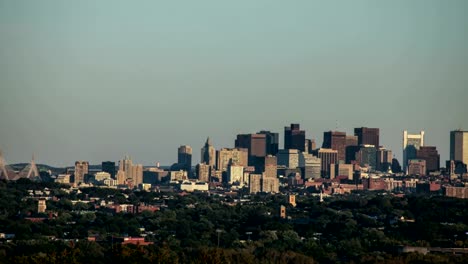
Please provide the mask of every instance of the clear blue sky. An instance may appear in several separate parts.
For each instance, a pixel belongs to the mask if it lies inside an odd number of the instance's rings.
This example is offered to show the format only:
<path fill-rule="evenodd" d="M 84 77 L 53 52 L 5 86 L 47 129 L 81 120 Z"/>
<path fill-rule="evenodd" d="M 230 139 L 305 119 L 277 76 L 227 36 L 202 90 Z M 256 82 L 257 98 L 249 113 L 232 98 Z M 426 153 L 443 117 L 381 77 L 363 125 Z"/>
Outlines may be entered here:
<path fill-rule="evenodd" d="M 291 122 L 299 122 L 309 138 L 315 138 L 321 144 L 324 131 L 334 129 L 338 119 L 338 130 L 352 133 L 355 126 L 381 127 L 381 142 L 401 158 L 402 130 L 426 130 L 426 144 L 438 146 L 442 162 L 449 157 L 449 131 L 460 127 L 468 130 L 468 0 L 321 1 L 67 1 L 0 1 L 0 146 L 8 163 L 27 162 L 34 151 L 38 162 L 57 166 L 70 165 L 76 160 L 89 160 L 92 164 L 106 160 L 117 160 L 129 153 L 135 162 L 151 165 L 158 161 L 165 165 L 176 162 L 178 145 L 187 144 L 194 148 L 194 163 L 199 161 L 200 150 L 207 136 L 211 137 L 216 148 L 233 146 L 236 134 L 256 132 L 264 128 L 279 132 L 282 146 L 283 128 Z"/>

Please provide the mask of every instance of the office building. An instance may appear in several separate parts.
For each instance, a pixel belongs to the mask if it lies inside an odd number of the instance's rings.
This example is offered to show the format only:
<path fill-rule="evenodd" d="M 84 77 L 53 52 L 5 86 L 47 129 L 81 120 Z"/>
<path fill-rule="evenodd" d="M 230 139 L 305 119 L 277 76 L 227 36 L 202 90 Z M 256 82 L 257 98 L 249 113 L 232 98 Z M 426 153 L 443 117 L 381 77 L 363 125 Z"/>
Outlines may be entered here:
<path fill-rule="evenodd" d="M 266 157 L 265 158 L 265 162 L 264 172 L 262 175 L 262 191 L 265 192 L 274 193 L 278 193 L 279 191 L 279 180 L 277 177 L 277 157 L 270 155 Z"/>
<path fill-rule="evenodd" d="M 426 169 L 427 169 L 426 173 L 438 171 L 440 170 L 440 156 L 435 146 L 421 146 L 418 151 L 417 149 L 416 155 L 416 159 L 421 159 L 426 161 Z"/>
<path fill-rule="evenodd" d="M 424 131 L 420 131 L 420 133 L 418 134 L 410 134 L 405 130 L 403 133 L 403 170 L 406 171 L 408 160 L 412 159 L 416 159 L 416 153 L 419 148 L 423 146 L 424 146 Z"/>
<path fill-rule="evenodd" d="M 336 150 L 324 148 L 320 148 L 314 152 L 314 155 L 318 157 L 321 161 L 321 176 L 324 177 L 329 177 L 330 175 L 330 166 L 334 167 L 334 165 L 338 163 L 338 151 Z"/>
<path fill-rule="evenodd" d="M 249 179 L 249 192 L 252 193 L 256 193 L 261 192 L 261 181 L 262 175 L 260 174 L 250 174 Z"/>
<path fill-rule="evenodd" d="M 324 132 L 324 136 L 322 148 L 331 149 L 336 150 L 338 155 L 338 161 L 342 161 L 345 162 L 346 160 L 346 133 L 344 132 L 332 131 L 327 131 L 329 132 Z"/>
<path fill-rule="evenodd" d="M 268 131 L 263 131 L 263 130 L 257 133 L 258 134 L 264 134 L 266 139 L 266 155 L 271 155 L 275 156 L 277 153 L 279 149 L 279 134 Z"/>
<path fill-rule="evenodd" d="M 356 157 L 355 159 L 360 166 L 363 167 L 367 167 L 373 169 L 371 170 L 376 170 L 377 158 L 377 151 L 374 145 L 361 145 L 356 153 Z"/>
<path fill-rule="evenodd" d="M 102 161 L 102 171 L 110 174 L 111 178 L 115 179 L 116 173 L 116 169 L 115 162 L 108 161 L 104 161 L 103 163 Z"/>
<path fill-rule="evenodd" d="M 196 172 L 198 180 L 202 182 L 209 182 L 210 180 L 210 175 L 212 167 L 210 165 L 203 163 L 199 163 L 201 164 L 197 164 L 196 168 Z"/>
<path fill-rule="evenodd" d="M 265 172 L 264 176 L 270 178 L 277 178 L 277 157 L 270 155 L 269 155 L 265 157 L 264 173 Z"/>
<path fill-rule="evenodd" d="M 335 177 L 346 177 L 346 179 L 351 180 L 353 180 L 354 170 L 354 165 L 352 164 L 336 164 L 335 167 Z"/>
<path fill-rule="evenodd" d="M 290 168 L 294 169 L 298 167 L 299 165 L 299 150 L 295 149 L 285 149 L 283 150 L 279 150 L 277 154 L 277 164 L 280 166 L 285 166 L 286 168 Z"/>
<path fill-rule="evenodd" d="M 221 148 L 217 153 L 217 169 L 221 171 L 227 171 L 228 165 L 232 164 L 239 165 L 245 167 L 249 166 L 248 165 L 248 149 L 242 148 Z"/>
<path fill-rule="evenodd" d="M 278 193 L 279 191 L 279 179 L 277 178 L 266 177 L 264 172 L 262 175 L 262 179 L 261 186 L 262 192 L 271 193 Z"/>
<path fill-rule="evenodd" d="M 305 144 L 305 150 L 304 152 L 308 153 L 312 153 L 316 148 L 316 143 L 315 139 L 306 139 Z"/>
<path fill-rule="evenodd" d="M 204 146 L 202 147 L 201 152 L 201 162 L 213 167 L 216 165 L 216 151 L 211 142 L 210 138 L 208 137 Z"/>
<path fill-rule="evenodd" d="M 264 159 L 267 154 L 266 135 L 264 134 L 242 134 L 238 135 L 235 141 L 235 148 L 243 148 L 248 149 L 248 165 L 255 167 L 257 172 L 261 172 L 264 165 Z"/>
<path fill-rule="evenodd" d="M 100 182 L 105 181 L 103 180 L 111 178 L 111 174 L 107 172 L 101 171 L 103 172 L 99 172 L 95 173 L 94 177 L 95 181 Z"/>
<path fill-rule="evenodd" d="M 85 175 L 88 174 L 88 170 L 89 164 L 87 161 L 76 161 L 75 164 L 74 181 L 75 185 L 86 182 L 85 181 Z"/>
<path fill-rule="evenodd" d="M 392 162 L 393 155 L 391 150 L 387 150 L 386 148 L 380 147 L 377 151 L 376 169 L 379 171 L 386 172 L 389 170 L 390 170 Z"/>
<path fill-rule="evenodd" d="M 227 180 L 229 184 L 238 183 L 242 185 L 243 184 L 244 172 L 244 167 L 239 165 L 230 164 L 228 167 L 227 174 Z"/>
<path fill-rule="evenodd" d="M 321 159 L 313 155 L 306 152 L 303 152 L 299 154 L 299 166 L 301 169 L 304 180 L 313 179 L 317 179 L 321 177 Z"/>
<path fill-rule="evenodd" d="M 456 130 L 450 132 L 450 160 L 459 161 L 463 162 L 466 165 L 468 165 L 468 131 Z"/>
<path fill-rule="evenodd" d="M 143 183 L 143 165 L 141 164 L 133 164 L 132 159 L 128 156 L 127 155 L 124 159 L 119 161 L 119 170 L 117 173 L 117 180 L 118 184 L 123 184 L 130 183 L 134 186 L 136 186 Z"/>
<path fill-rule="evenodd" d="M 298 124 L 291 124 L 290 127 L 285 127 L 284 134 L 284 149 L 296 149 L 300 151 L 300 152 L 304 152 L 305 150 L 305 132 L 304 130 L 300 130 L 300 125 Z"/>
<path fill-rule="evenodd" d="M 189 175 L 190 175 L 192 163 L 192 149 L 191 147 L 187 145 L 183 145 L 178 148 L 178 167 L 179 169 L 187 171 Z"/>
<path fill-rule="evenodd" d="M 358 144 L 356 145 L 373 145 L 377 148 L 381 147 L 380 146 L 379 137 L 379 128 L 372 128 L 363 127 L 359 128 L 355 128 L 354 130 L 354 134 L 358 137 Z"/>
<path fill-rule="evenodd" d="M 410 159 L 409 161 L 408 159 L 407 174 L 410 175 L 415 175 L 422 176 L 426 175 L 426 161 L 421 159 Z"/>

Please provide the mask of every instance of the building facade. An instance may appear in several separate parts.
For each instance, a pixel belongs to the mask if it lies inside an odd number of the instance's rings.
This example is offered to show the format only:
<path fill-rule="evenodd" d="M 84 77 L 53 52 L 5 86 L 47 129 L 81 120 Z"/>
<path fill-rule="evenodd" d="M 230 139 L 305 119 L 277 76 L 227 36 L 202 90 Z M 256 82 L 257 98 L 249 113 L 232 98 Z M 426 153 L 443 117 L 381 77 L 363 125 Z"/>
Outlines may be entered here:
<path fill-rule="evenodd" d="M 468 165 L 468 131 L 456 130 L 450 132 L 450 160 L 459 161 L 463 162 L 466 165 Z"/>
<path fill-rule="evenodd" d="M 300 130 L 300 125 L 298 124 L 292 124 L 288 127 L 285 127 L 284 132 L 284 149 L 296 149 L 302 152 L 305 151 L 305 132 L 304 130 Z"/>
<path fill-rule="evenodd" d="M 418 134 L 409 134 L 407 130 L 403 131 L 403 169 L 405 172 L 407 167 L 409 159 L 416 159 L 416 153 L 419 148 L 423 146 L 424 146 L 424 131 L 420 131 L 420 133 Z"/>
<path fill-rule="evenodd" d="M 380 131 L 379 133 L 379 128 L 372 128 L 362 127 L 360 128 L 355 128 L 354 131 L 356 137 L 357 135 L 358 139 L 358 144 L 356 145 L 373 145 L 377 148 L 381 147 L 380 146 L 379 137 Z"/>
<path fill-rule="evenodd" d="M 187 145 L 183 145 L 178 148 L 178 168 L 187 171 L 189 175 L 190 174 L 192 165 L 192 149 L 191 147 Z"/>
<path fill-rule="evenodd" d="M 89 162 L 85 161 L 76 161 L 75 164 L 74 182 L 75 184 L 76 185 L 80 183 L 84 183 L 85 181 L 85 179 L 84 178 L 87 173 L 88 175 Z"/>
<path fill-rule="evenodd" d="M 321 160 L 321 176 L 324 177 L 329 177 L 330 175 L 330 169 L 331 165 L 334 169 L 334 165 L 338 163 L 338 151 L 331 149 L 323 148 L 319 148 L 321 149 L 316 150 L 314 154 L 316 156 Z"/>
<path fill-rule="evenodd" d="M 418 151 L 417 149 L 416 158 L 418 159 L 422 159 L 426 161 L 426 169 L 427 169 L 426 173 L 438 171 L 440 170 L 440 156 L 435 146 L 422 146 Z"/>
<path fill-rule="evenodd" d="M 227 171 L 228 165 L 231 164 L 239 165 L 245 167 L 249 166 L 248 165 L 248 150 L 244 148 L 223 148 L 218 151 L 217 160 L 217 169 L 221 171 Z"/>
<path fill-rule="evenodd" d="M 336 150 L 337 152 L 338 157 L 338 161 L 342 161 L 345 162 L 346 160 L 346 134 L 345 132 L 333 131 L 327 131 L 329 132 L 324 132 L 324 136 L 322 148 L 331 149 Z"/>
<path fill-rule="evenodd" d="M 213 167 L 216 165 L 216 151 L 212 144 L 212 143 L 209 137 L 208 137 L 204 145 L 201 150 L 201 162 Z"/>
<path fill-rule="evenodd" d="M 102 162 L 102 171 L 105 172 L 109 173 L 111 176 L 111 178 L 115 179 L 116 175 L 116 169 L 115 162 L 109 161 L 106 161 Z"/>

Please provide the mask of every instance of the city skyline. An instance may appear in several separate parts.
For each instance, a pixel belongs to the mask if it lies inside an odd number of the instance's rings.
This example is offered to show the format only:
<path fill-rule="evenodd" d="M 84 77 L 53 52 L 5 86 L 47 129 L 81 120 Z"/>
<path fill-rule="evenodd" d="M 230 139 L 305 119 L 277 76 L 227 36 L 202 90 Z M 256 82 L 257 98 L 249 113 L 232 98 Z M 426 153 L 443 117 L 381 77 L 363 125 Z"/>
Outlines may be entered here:
<path fill-rule="evenodd" d="M 180 148 L 187 147 L 193 149 L 195 148 L 191 145 L 185 145 L 179 144 L 179 146 L 175 148 L 175 158 L 171 159 L 166 163 L 163 163 L 159 160 L 152 161 L 148 163 L 141 162 L 141 158 L 137 157 L 134 155 L 129 155 L 129 153 L 123 154 L 115 160 L 105 159 L 98 161 L 91 161 L 87 159 L 81 159 L 87 161 L 91 165 L 98 165 L 102 162 L 110 161 L 117 162 L 121 160 L 121 158 L 129 156 L 136 161 L 146 166 L 152 167 L 158 164 L 169 167 L 172 165 L 178 164 L 180 152 L 179 154 Z M 403 152 L 401 145 L 405 143 L 401 136 L 405 136 L 404 132 L 412 132 L 404 130 L 400 136 L 401 142 L 400 142 L 400 147 L 395 150 L 390 148 L 386 145 L 380 144 L 384 148 L 392 151 L 392 157 L 397 158 L 400 163 L 404 165 L 403 158 Z M 211 139 L 211 137 L 208 137 L 216 152 L 222 149 L 235 149 L 236 137 L 232 139 L 232 144 L 227 146 L 216 146 Z M 194 151 L 191 155 L 193 169 L 198 163 L 203 163 L 201 160 L 201 154 L 197 155 L 198 151 Z M 29 160 L 12 162 L 8 159 L 8 155 L 0 147 L 0 151 L 7 164 L 29 163 Z M 80 160 L 77 159 L 70 161 L 70 164 L 61 164 L 57 165 L 52 163 L 48 163 L 39 161 L 39 163 L 57 167 L 72 167 L 75 162 Z M 448 145 L 449 151 L 445 158 L 441 154 L 440 159 L 440 167 L 444 167 L 446 161 L 450 160 L 450 144 Z M 279 133 L 279 150 L 284 150 L 284 134 Z M 467 132 L 466 130 L 461 130 L 458 128 L 449 131 L 449 141 L 452 133 L 456 131 Z M 438 151 L 440 147 L 435 145 L 427 144 L 425 138 L 424 141 L 426 146 L 436 147 Z M 330 130 L 325 132 L 343 132 L 346 130 Z M 198 149 L 203 149 L 207 141 L 205 139 L 205 143 Z M 322 148 L 322 144 L 319 144 L 315 150 Z M 347 137 L 355 134 L 347 134 L 350 132 L 345 132 Z M 426 131 L 418 131 L 425 133 L 424 138 L 427 136 Z M 241 136 L 246 134 L 237 134 Z M 34 152 L 33 157 L 37 155 Z M 361 128 L 369 128 L 367 127 L 358 127 Z M 380 133 L 382 136 L 382 132 L 380 129 Z M 250 133 L 255 134 L 255 131 Z M 275 133 L 277 132 L 273 131 L 271 132 Z M 306 138 L 307 136 L 307 130 L 306 132 Z M 323 141 L 323 135 L 322 137 L 322 143 Z"/>
<path fill-rule="evenodd" d="M 438 147 L 441 163 L 449 159 L 450 130 L 468 129 L 466 110 L 468 65 L 468 18 L 465 13 L 468 8 L 468 1 L 362 1 L 346 2 L 297 1 L 293 4 L 271 1 L 237 1 L 233 3 L 222 3 L 218 1 L 198 1 L 183 4 L 146 1 L 139 3 L 80 1 L 69 5 L 52 1 L 0 1 L 0 147 L 8 163 L 28 162 L 32 152 L 36 154 L 37 162 L 57 166 L 69 166 L 77 160 L 86 160 L 95 165 L 108 160 L 117 161 L 127 154 L 143 165 L 161 164 L 169 165 L 177 161 L 177 146 L 190 145 L 194 150 L 193 165 L 200 160 L 200 149 L 209 135 L 216 149 L 233 146 L 236 135 L 268 130 L 280 134 L 279 143 L 282 149 L 284 125 L 299 123 L 309 139 L 316 139 L 317 146 L 321 146 L 324 131 L 337 130 L 352 135 L 354 128 L 366 126 L 380 129 L 380 142 L 402 162 L 401 137 L 403 129 L 413 133 L 425 130 L 425 144 Z"/>

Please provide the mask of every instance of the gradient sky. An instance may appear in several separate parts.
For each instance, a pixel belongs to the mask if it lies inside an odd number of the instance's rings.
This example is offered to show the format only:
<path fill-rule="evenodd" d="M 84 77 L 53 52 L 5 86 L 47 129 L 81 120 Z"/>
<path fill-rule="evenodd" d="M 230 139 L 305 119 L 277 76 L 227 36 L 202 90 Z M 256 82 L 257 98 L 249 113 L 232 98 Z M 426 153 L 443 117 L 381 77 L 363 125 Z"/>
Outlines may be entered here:
<path fill-rule="evenodd" d="M 135 162 L 152 165 L 157 161 L 169 165 L 177 160 L 177 147 L 186 143 L 194 148 L 193 164 L 199 161 L 201 148 L 207 136 L 211 137 L 216 148 L 233 147 L 236 134 L 257 132 L 263 128 L 279 132 L 282 146 L 284 127 L 293 122 L 299 122 L 309 138 L 315 138 L 321 145 L 324 131 L 337 129 L 352 134 L 354 126 L 380 127 L 381 143 L 392 150 L 401 160 L 402 130 L 413 132 L 426 131 L 426 145 L 437 145 L 443 162 L 449 157 L 449 131 L 458 128 L 468 129 L 468 0 L 318 1 L 218 1 L 0 1 L 0 146 L 8 163 L 27 162 L 34 151 L 37 162 L 58 166 L 72 165 L 75 160 L 87 160 L 96 165 L 105 159 L 117 161 L 129 153 Z"/>

